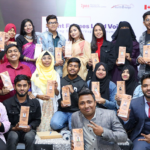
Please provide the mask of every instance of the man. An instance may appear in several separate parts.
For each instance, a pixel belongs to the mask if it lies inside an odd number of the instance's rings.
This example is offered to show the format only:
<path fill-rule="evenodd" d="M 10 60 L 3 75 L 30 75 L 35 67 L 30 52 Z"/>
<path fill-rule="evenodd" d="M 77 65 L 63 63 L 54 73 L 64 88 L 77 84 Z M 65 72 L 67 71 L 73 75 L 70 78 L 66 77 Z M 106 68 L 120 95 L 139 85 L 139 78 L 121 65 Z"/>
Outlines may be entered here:
<path fill-rule="evenodd" d="M 66 40 L 65 39 L 62 35 L 57 32 L 57 30 L 58 26 L 59 26 L 57 17 L 54 15 L 48 15 L 46 19 L 47 23 L 46 25 L 48 29 L 49 30 L 45 32 L 41 34 L 41 35 L 38 39 L 38 43 L 42 44 L 43 46 L 43 50 L 49 50 L 49 53 L 50 51 L 55 58 L 55 47 L 63 47 L 64 50 L 65 42 Z M 62 60 L 60 61 L 58 62 L 60 63 L 56 63 L 55 61 L 55 69 L 60 76 L 61 77 L 62 77 L 62 73 L 63 65 L 64 61 Z M 63 59 L 63 56 L 62 57 Z"/>
<path fill-rule="evenodd" d="M 140 65 L 139 71 L 138 74 L 139 78 L 141 78 L 144 72 L 145 73 L 150 73 L 150 62 L 145 62 L 143 58 L 143 46 L 146 45 L 150 45 L 150 11 L 149 11 L 145 13 L 144 12 L 143 19 L 143 23 L 147 29 L 147 31 L 143 32 L 143 33 L 139 40 L 140 54 L 137 59 L 137 61 Z"/>
<path fill-rule="evenodd" d="M 16 94 L 12 97 L 4 101 L 3 104 L 5 105 L 10 123 L 11 123 L 11 127 L 7 138 L 7 150 L 16 150 L 16 147 L 19 141 L 25 143 L 25 149 L 28 150 L 33 150 L 33 142 L 35 138 L 36 132 L 36 128 L 40 125 L 41 119 L 41 110 L 40 105 L 38 100 L 34 99 L 30 100 L 28 95 L 28 91 L 30 87 L 30 78 L 25 75 L 17 75 L 15 79 L 15 86 Z M 21 106 L 28 106 L 30 107 L 29 112 L 28 124 L 27 128 L 19 127 L 20 122 L 19 124 Z"/>
<path fill-rule="evenodd" d="M 126 118 L 120 117 L 124 122 L 125 120 L 125 124 L 124 126 L 127 131 L 132 130 L 130 137 L 130 138 L 133 142 L 134 147 L 133 150 L 146 150 L 150 149 L 150 112 L 150 75 L 144 75 L 141 79 L 141 86 L 144 96 L 139 97 L 135 99 L 132 99 L 130 106 L 130 111 L 129 109 L 128 117 Z"/>
<path fill-rule="evenodd" d="M 58 105 L 58 110 L 54 115 L 51 120 L 51 124 L 52 129 L 57 130 L 59 130 L 67 126 L 67 122 L 69 124 L 69 128 L 71 131 L 71 119 L 72 113 L 77 111 L 79 110 L 78 105 L 78 94 L 81 90 L 83 87 L 87 87 L 87 85 L 85 81 L 78 75 L 78 73 L 80 69 L 81 63 L 80 65 L 80 60 L 77 58 L 72 58 L 68 60 L 67 67 L 68 75 L 63 78 L 62 77 L 61 83 L 61 87 L 66 86 L 68 86 L 70 90 L 71 106 L 65 106 L 62 101 L 62 95 L 61 97 L 58 101 L 59 107 Z"/>
<path fill-rule="evenodd" d="M 83 128 L 84 142 L 84 149 L 87 150 L 120 150 L 119 145 L 118 147 L 117 142 L 126 142 L 127 138 L 127 136 L 125 130 L 124 130 L 122 125 L 119 121 L 116 115 L 115 111 L 103 109 L 101 108 L 96 108 L 96 104 L 95 97 L 92 91 L 91 91 L 87 88 L 83 88 L 79 94 L 79 99 L 78 104 L 80 111 L 75 112 L 72 116 L 72 129 L 81 128 Z M 72 140 L 72 150 L 73 150 L 74 146 L 74 142 Z"/>
<path fill-rule="evenodd" d="M 7 71 L 8 71 L 13 87 L 14 85 L 14 80 L 17 75 L 22 74 L 26 75 L 30 77 L 31 77 L 31 72 L 29 67 L 25 65 L 20 62 L 19 63 L 20 53 L 18 49 L 17 45 L 13 44 L 11 44 L 7 46 L 5 50 L 6 52 L 6 57 L 8 58 L 8 62 L 6 62 L 0 65 L 0 73 Z M 4 87 L 1 77 L 0 78 L 0 102 L 2 102 L 7 99 L 11 97 L 15 94 L 15 90 L 10 91 L 10 90 L 6 88 L 8 87 Z"/>

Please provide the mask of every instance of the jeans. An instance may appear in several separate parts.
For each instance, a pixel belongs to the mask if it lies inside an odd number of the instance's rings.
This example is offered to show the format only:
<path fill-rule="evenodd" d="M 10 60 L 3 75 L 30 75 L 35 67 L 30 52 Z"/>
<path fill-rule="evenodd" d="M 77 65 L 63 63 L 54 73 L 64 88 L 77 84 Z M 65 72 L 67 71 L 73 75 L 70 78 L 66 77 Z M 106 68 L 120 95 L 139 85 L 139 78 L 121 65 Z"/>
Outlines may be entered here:
<path fill-rule="evenodd" d="M 30 130 L 30 131 L 26 133 L 22 131 L 11 131 L 8 133 L 7 144 L 6 143 L 7 147 L 7 150 L 16 150 L 16 147 L 19 141 L 20 142 L 25 143 L 25 150 L 33 150 L 33 143 L 35 138 L 35 134 L 36 134 L 35 130 Z"/>
<path fill-rule="evenodd" d="M 71 121 L 72 113 L 68 112 L 57 111 L 57 113 L 56 111 L 51 120 L 51 121 L 50 125 L 53 130 L 59 130 L 65 127 L 67 127 L 67 124 L 69 124 L 69 130 L 73 129 L 72 128 L 71 125 Z"/>

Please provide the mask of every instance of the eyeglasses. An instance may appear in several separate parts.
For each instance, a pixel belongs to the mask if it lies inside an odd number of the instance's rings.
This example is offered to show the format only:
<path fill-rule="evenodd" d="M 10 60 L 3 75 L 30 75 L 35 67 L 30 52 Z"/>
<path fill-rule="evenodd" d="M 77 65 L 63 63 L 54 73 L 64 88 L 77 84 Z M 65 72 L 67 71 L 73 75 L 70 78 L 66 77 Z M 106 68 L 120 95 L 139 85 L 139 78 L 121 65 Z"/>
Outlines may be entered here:
<path fill-rule="evenodd" d="M 48 22 L 49 25 L 53 25 L 54 24 L 55 25 L 59 22 Z"/>
<path fill-rule="evenodd" d="M 145 22 L 150 22 L 150 19 L 146 19 Z"/>

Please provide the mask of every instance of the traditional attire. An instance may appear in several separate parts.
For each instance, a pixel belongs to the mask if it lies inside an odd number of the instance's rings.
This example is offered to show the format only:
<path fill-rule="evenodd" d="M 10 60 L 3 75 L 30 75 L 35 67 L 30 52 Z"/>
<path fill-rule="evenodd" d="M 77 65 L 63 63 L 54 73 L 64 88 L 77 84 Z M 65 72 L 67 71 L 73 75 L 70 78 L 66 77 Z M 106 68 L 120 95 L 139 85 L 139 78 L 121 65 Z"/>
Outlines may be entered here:
<path fill-rule="evenodd" d="M 136 39 L 136 37 L 133 30 L 131 26 L 128 22 L 120 22 L 118 27 L 116 31 L 115 32 L 112 37 L 113 39 L 112 43 L 114 44 L 114 51 L 116 59 L 117 61 L 119 50 L 119 46 L 123 46 L 126 47 L 126 53 L 129 53 L 132 60 L 131 59 L 131 63 L 130 61 L 126 59 L 124 65 L 120 65 L 120 66 L 115 65 L 113 70 L 112 71 L 112 81 L 115 83 L 117 83 L 115 82 L 121 80 L 121 73 L 122 69 L 124 66 L 125 65 L 132 65 L 134 68 L 136 72 L 136 79 L 137 77 L 137 71 L 138 73 L 137 69 L 138 63 L 137 65 L 136 60 L 139 54 L 139 44 Z M 121 27 L 127 27 L 130 29 L 121 29 Z"/>
<path fill-rule="evenodd" d="M 50 80 L 56 80 L 58 84 L 58 88 L 56 88 L 60 91 L 60 78 L 59 74 L 54 70 L 54 59 L 53 55 L 49 52 L 47 51 L 43 51 L 39 56 L 36 62 L 36 69 L 32 76 L 31 80 L 32 84 L 32 92 L 34 96 L 41 95 L 46 95 L 47 85 L 47 81 Z M 57 110 L 58 105 L 57 101 L 60 97 L 60 93 L 59 91 L 59 95 L 57 97 L 55 94 L 54 98 L 50 98 L 49 100 L 42 100 L 38 99 L 40 103 L 42 108 L 41 107 L 42 113 L 42 118 L 41 123 L 37 130 L 38 131 L 49 131 L 51 130 L 50 126 L 50 122 L 53 115 Z M 46 52 L 47 53 L 51 56 L 52 60 L 51 65 L 48 67 L 44 67 L 41 60 L 43 56 Z"/>
<path fill-rule="evenodd" d="M 78 75 L 84 80 L 86 80 L 86 77 L 88 72 L 86 67 L 89 60 L 91 56 L 91 52 L 90 45 L 87 41 L 83 40 L 82 41 L 75 43 L 73 43 L 72 48 L 72 57 L 75 57 L 79 59 L 81 63 L 80 71 L 79 71 Z M 63 68 L 63 77 L 64 77 L 68 74 L 67 69 L 67 64 L 68 60 L 66 60 Z"/>

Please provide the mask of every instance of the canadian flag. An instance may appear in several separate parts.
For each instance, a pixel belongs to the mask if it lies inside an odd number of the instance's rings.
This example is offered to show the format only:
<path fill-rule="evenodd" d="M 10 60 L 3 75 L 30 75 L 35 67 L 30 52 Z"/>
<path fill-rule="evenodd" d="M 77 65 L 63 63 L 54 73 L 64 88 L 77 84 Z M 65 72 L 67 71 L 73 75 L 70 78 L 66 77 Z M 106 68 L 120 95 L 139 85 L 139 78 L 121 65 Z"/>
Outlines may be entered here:
<path fill-rule="evenodd" d="M 144 8 L 145 10 L 150 9 L 150 6 L 146 5 L 144 5 Z"/>

